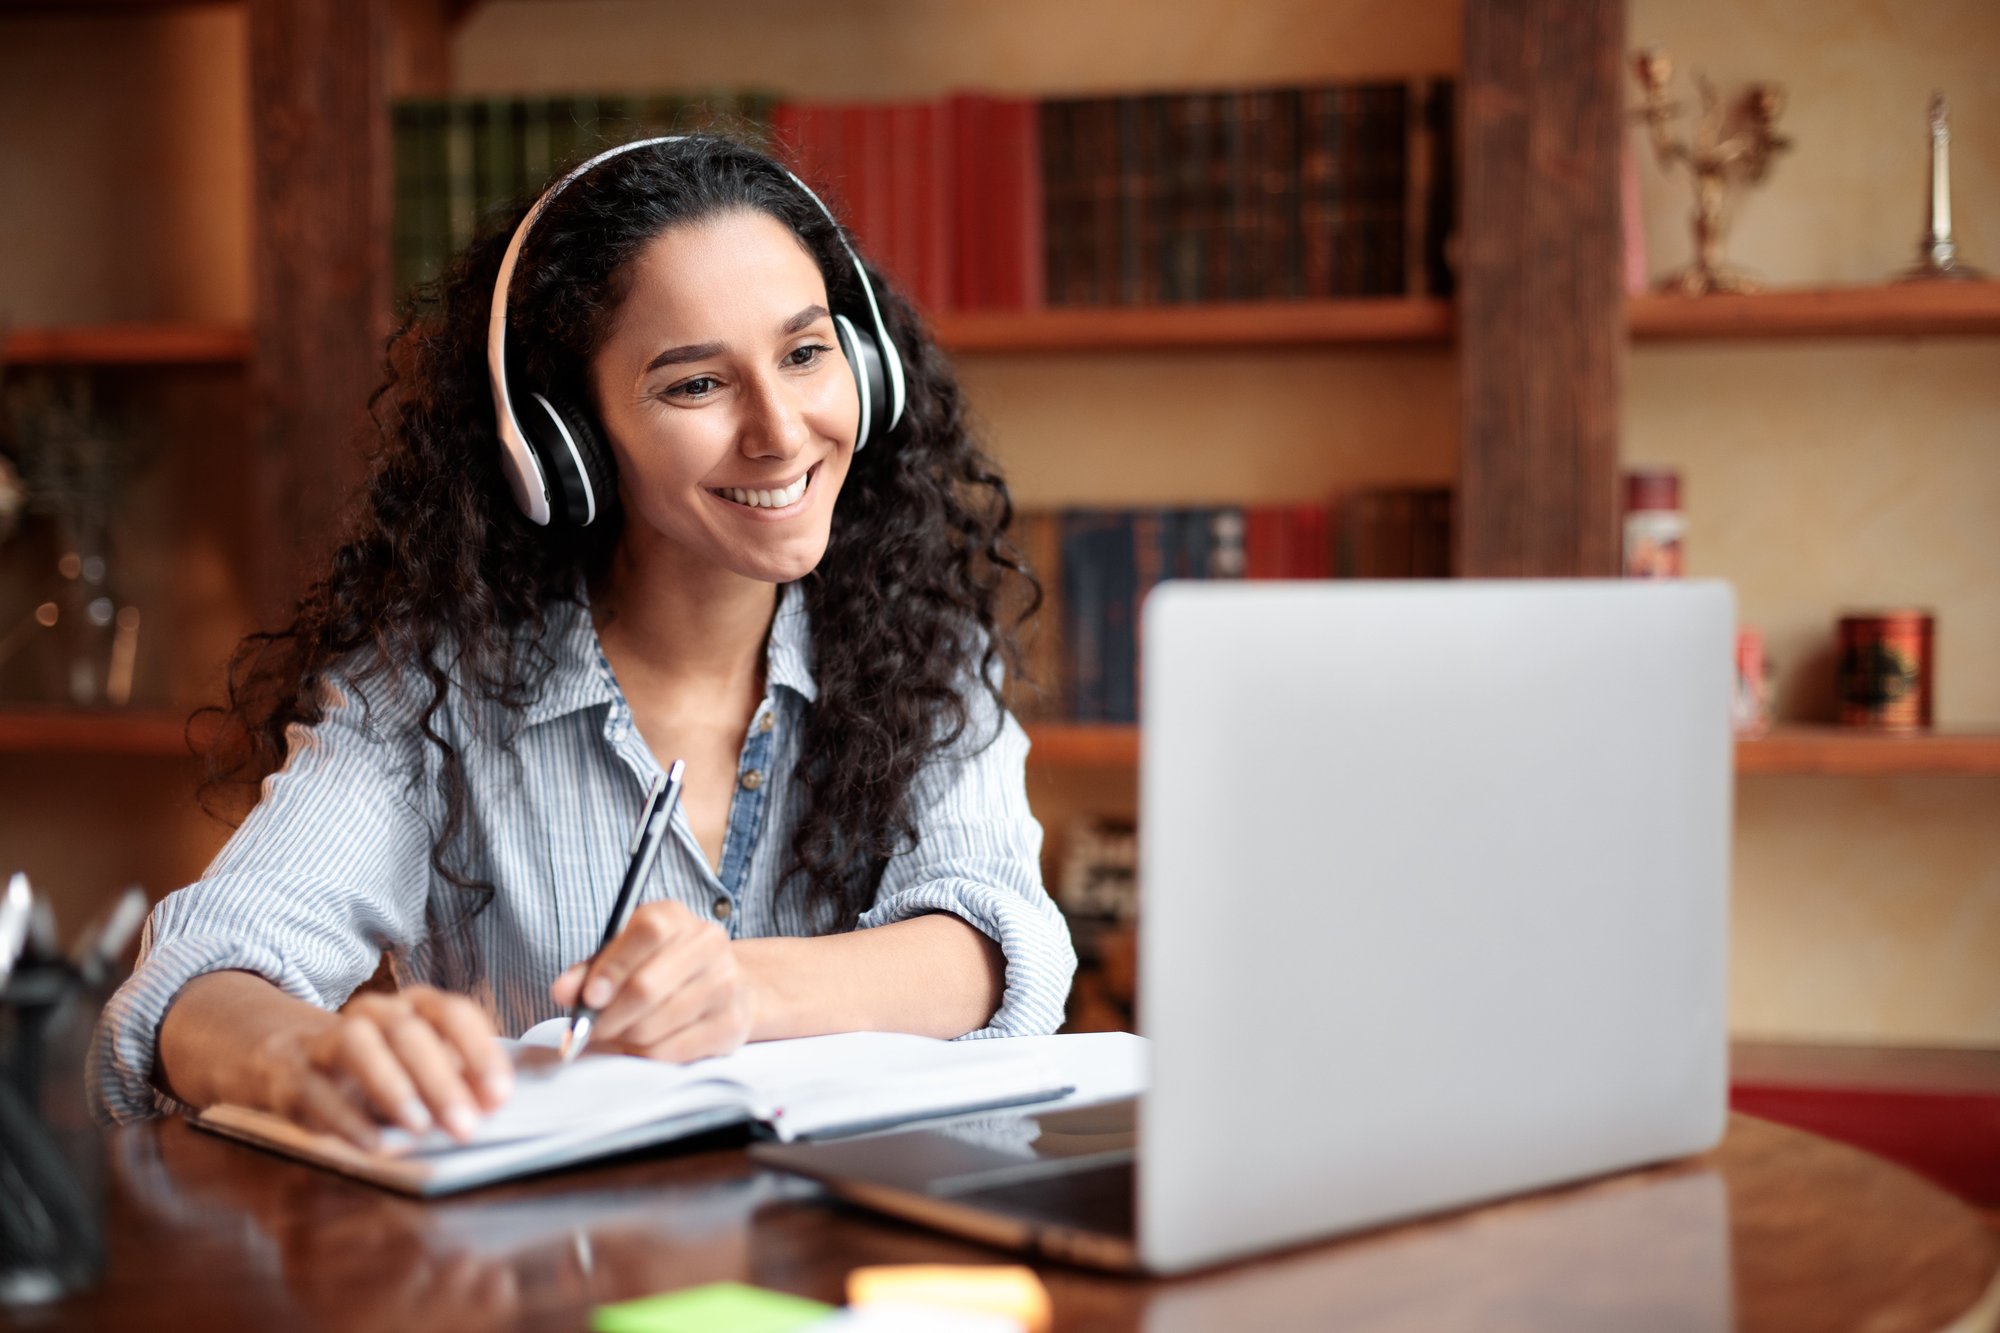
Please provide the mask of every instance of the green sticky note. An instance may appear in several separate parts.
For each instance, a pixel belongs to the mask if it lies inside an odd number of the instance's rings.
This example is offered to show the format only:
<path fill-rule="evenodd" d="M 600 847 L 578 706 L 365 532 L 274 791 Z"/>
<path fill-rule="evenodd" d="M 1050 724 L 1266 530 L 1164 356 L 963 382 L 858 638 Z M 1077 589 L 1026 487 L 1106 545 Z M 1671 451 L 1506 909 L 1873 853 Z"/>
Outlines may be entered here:
<path fill-rule="evenodd" d="M 821 1302 L 734 1282 L 720 1282 L 598 1308 L 593 1314 L 590 1327 L 596 1333 L 792 1333 L 828 1318 L 834 1308 Z"/>

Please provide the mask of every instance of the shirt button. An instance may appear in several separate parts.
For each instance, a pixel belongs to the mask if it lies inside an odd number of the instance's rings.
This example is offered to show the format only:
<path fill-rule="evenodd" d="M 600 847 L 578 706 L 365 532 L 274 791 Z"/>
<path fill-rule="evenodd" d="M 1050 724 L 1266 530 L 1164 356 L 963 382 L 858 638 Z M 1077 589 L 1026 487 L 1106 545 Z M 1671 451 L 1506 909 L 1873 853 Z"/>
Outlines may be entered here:
<path fill-rule="evenodd" d="M 775 719 L 773 713 L 767 712 L 761 716 L 758 725 L 759 732 L 767 733 L 773 730 L 775 725 Z"/>
<path fill-rule="evenodd" d="M 712 909 L 713 915 L 719 920 L 727 920 L 732 912 L 732 906 L 729 900 L 725 898 L 718 898 L 713 901 Z"/>
<path fill-rule="evenodd" d="M 759 770 L 753 769 L 745 771 L 741 776 L 740 783 L 745 790 L 756 791 L 761 785 L 763 776 Z"/>

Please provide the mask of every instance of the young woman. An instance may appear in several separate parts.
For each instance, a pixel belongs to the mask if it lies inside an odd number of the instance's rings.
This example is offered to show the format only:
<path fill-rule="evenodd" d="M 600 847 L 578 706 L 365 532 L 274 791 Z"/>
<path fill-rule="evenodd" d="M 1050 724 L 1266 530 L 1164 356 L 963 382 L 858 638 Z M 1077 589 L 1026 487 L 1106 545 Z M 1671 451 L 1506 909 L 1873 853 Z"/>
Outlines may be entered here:
<path fill-rule="evenodd" d="M 1040 830 L 1024 799 L 1025 738 L 996 689 L 1015 645 L 1000 610 L 1024 575 L 1002 540 L 1012 510 L 1003 480 L 971 442 L 953 373 L 905 303 L 863 270 L 823 206 L 767 157 L 724 138 L 693 135 L 604 154 L 461 256 L 441 281 L 434 313 L 399 332 L 375 410 L 383 444 L 362 515 L 284 631 L 248 641 L 232 672 L 229 712 L 262 798 L 200 882 L 164 900 L 151 918 L 138 969 L 105 1010 L 91 1067 L 96 1100 L 114 1120 L 223 1101 L 263 1107 L 367 1145 L 384 1123 L 466 1134 L 509 1093 L 510 1065 L 495 1041 L 585 1001 L 601 1010 L 591 1047 L 684 1061 L 757 1040 L 862 1028 L 979 1036 L 1050 1032 L 1060 1020 L 1075 955 L 1039 875 Z M 584 983 L 650 782 L 674 759 L 686 760 L 686 788 L 640 905 Z M 399 987 L 352 996 L 387 955 Z"/>

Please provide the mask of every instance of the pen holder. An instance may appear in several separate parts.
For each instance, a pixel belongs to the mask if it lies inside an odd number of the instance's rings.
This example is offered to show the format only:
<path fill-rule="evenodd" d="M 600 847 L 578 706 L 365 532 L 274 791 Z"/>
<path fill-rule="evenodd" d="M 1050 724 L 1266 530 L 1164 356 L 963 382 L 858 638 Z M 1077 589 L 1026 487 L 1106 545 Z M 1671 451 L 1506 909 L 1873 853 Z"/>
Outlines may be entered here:
<path fill-rule="evenodd" d="M 93 1283 L 103 1266 L 103 1140 L 85 1101 L 83 1063 L 101 996 L 63 962 L 23 962 L 0 993 L 0 1307 L 50 1302 Z"/>

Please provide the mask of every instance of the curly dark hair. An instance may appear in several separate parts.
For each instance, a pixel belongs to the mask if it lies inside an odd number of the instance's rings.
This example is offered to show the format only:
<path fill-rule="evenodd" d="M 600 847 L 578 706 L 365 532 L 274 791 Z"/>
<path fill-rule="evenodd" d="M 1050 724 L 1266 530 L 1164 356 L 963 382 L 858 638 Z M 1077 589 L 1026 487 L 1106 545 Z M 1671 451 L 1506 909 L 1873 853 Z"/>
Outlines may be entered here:
<path fill-rule="evenodd" d="M 444 819 L 433 831 L 432 867 L 471 896 L 461 923 L 491 900 L 493 885 L 456 871 L 449 850 L 465 823 L 468 798 L 461 756 L 433 723 L 454 688 L 517 710 L 534 700 L 554 663 L 540 643 L 553 609 L 605 574 L 623 522 L 615 508 L 586 529 L 537 528 L 518 511 L 502 476 L 485 355 L 491 294 L 508 240 L 529 206 L 525 200 L 490 217 L 481 233 L 417 299 L 386 345 L 385 380 L 369 400 L 378 438 L 372 473 L 342 539 L 282 630 L 250 635 L 231 659 L 226 707 L 215 709 L 208 794 L 260 779 L 284 762 L 287 727 L 321 720 L 321 682 L 336 671 L 358 688 L 377 676 L 420 699 L 417 726 L 442 755 L 437 772 Z M 955 373 L 908 302 L 871 268 L 884 317 L 905 361 L 908 406 L 893 433 L 853 458 L 821 564 L 801 582 L 810 618 L 817 696 L 802 737 L 803 812 L 792 839 L 785 889 L 813 895 L 816 919 L 847 927 L 872 902 L 886 859 L 915 840 L 909 791 L 925 760 L 964 738 L 973 718 L 965 692 L 975 677 L 1003 710 L 996 669 L 1019 670 L 1018 626 L 1040 602 L 1040 590 L 1007 540 L 1013 505 L 998 469 L 974 442 Z M 661 232 L 734 210 L 758 210 L 785 223 L 816 260 L 837 311 L 860 302 L 854 270 L 833 224 L 767 156 L 729 137 L 706 134 L 619 154 L 569 185 L 544 210 L 521 253 L 509 299 L 510 376 L 574 403 L 594 403 L 587 368 L 630 284 L 632 260 Z"/>

